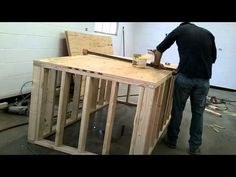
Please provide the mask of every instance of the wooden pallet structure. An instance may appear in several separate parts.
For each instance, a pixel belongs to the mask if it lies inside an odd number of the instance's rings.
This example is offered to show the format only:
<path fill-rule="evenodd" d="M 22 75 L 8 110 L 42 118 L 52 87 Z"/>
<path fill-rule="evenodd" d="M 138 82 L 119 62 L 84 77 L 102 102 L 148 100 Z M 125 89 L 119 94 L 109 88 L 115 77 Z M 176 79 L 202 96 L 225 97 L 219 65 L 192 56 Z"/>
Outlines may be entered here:
<path fill-rule="evenodd" d="M 86 149 L 89 122 L 91 114 L 107 106 L 108 111 L 102 150 L 101 154 L 106 155 L 110 154 L 111 139 L 116 110 L 119 85 L 122 83 L 139 87 L 139 93 L 135 116 L 133 124 L 132 136 L 129 151 L 129 155 L 138 154 L 151 154 L 156 144 L 169 121 L 171 108 L 174 77 L 171 70 L 159 70 L 149 67 L 142 69 L 134 67 L 129 63 L 92 55 L 81 56 L 81 55 L 66 57 L 60 57 L 34 61 L 33 66 L 33 80 L 30 111 L 28 135 L 28 141 L 45 147 L 70 154 L 86 155 L 95 154 Z M 77 148 L 63 144 L 63 140 L 65 129 L 68 125 L 75 123 L 80 120 L 80 129 Z M 60 92 L 59 97 L 58 110 L 55 118 L 55 98 L 57 73 L 61 73 Z M 70 101 L 70 90 L 72 77 L 74 81 L 74 86 L 73 93 L 71 97 L 72 103 L 72 111 L 68 115 L 68 104 Z M 81 99 L 82 81 L 83 76 L 86 79 L 83 99 Z M 55 141 L 51 140 L 45 139 L 55 133 Z M 83 103 L 81 112 L 79 112 L 81 100 Z"/>

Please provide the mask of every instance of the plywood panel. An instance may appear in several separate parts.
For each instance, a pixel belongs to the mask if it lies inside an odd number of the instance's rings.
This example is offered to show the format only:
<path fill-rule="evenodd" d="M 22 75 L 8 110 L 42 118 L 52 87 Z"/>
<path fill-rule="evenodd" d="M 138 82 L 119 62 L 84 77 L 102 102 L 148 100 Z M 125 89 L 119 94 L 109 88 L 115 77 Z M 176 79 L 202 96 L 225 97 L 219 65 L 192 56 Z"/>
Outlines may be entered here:
<path fill-rule="evenodd" d="M 101 35 L 91 34 L 75 32 L 66 31 L 67 46 L 69 54 L 69 55 L 73 56 L 78 55 L 82 55 L 82 51 L 83 49 L 87 49 L 92 51 L 97 52 L 108 54 L 113 54 L 112 42 L 112 38 L 111 36 L 107 36 Z"/>
<path fill-rule="evenodd" d="M 130 81 L 137 82 L 137 85 L 144 84 L 148 85 L 148 84 L 152 85 L 161 84 L 159 83 L 171 76 L 171 71 L 163 70 L 159 70 L 154 68 L 148 67 L 144 69 L 135 67 L 130 64 L 132 63 L 112 59 L 108 58 L 91 55 L 87 55 L 85 56 L 81 56 L 65 57 L 46 59 L 45 60 L 35 61 L 35 64 L 47 64 L 44 66 L 48 65 L 54 67 L 64 67 L 76 69 L 83 71 L 88 71 L 102 75 L 105 75 L 110 77 L 115 78 L 125 79 Z"/>

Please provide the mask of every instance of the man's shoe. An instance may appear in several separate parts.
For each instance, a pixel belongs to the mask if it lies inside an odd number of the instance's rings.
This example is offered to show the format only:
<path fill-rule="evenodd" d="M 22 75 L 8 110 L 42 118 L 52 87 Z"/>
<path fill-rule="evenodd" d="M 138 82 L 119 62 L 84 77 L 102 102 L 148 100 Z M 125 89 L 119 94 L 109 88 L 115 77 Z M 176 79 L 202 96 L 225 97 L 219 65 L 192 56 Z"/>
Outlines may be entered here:
<path fill-rule="evenodd" d="M 200 155 L 200 148 L 196 148 L 198 149 L 189 149 L 189 154 L 192 155 Z"/>
<path fill-rule="evenodd" d="M 176 144 L 170 142 L 167 136 L 165 136 L 164 140 L 165 146 L 166 144 L 169 148 L 173 149 L 176 149 Z"/>

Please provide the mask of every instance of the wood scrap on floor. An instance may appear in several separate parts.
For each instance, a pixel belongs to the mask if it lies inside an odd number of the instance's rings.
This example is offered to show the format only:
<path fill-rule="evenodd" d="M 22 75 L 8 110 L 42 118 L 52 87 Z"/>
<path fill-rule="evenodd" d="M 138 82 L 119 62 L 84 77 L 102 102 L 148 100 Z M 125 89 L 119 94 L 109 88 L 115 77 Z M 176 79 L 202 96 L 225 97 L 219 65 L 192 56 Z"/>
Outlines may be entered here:
<path fill-rule="evenodd" d="M 225 127 L 218 125 L 214 123 L 215 124 L 212 124 L 208 125 L 208 127 L 213 129 L 213 130 L 218 133 L 221 131 L 218 129 L 225 129 Z"/>
<path fill-rule="evenodd" d="M 0 104 L 0 111 L 2 109 L 6 109 L 8 106 L 8 102 L 3 102 L 1 103 Z"/>
<path fill-rule="evenodd" d="M 222 117 L 222 114 L 219 113 L 215 111 L 205 108 L 205 112 L 206 110 L 207 112 L 217 116 Z"/>

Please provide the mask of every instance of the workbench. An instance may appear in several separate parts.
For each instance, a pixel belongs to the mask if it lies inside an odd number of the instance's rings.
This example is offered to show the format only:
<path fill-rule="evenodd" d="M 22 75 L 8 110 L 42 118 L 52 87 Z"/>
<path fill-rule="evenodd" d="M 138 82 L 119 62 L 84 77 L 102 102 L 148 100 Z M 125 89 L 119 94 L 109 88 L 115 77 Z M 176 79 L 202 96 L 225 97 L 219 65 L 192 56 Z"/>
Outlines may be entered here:
<path fill-rule="evenodd" d="M 145 69 L 133 67 L 131 63 L 93 55 L 85 55 L 87 56 L 77 55 L 79 56 L 62 57 L 39 60 L 33 62 L 33 81 L 31 97 L 28 137 L 29 142 L 53 149 L 70 154 L 95 154 L 86 150 L 86 144 L 90 114 L 102 108 L 108 106 L 108 111 L 102 151 L 100 154 L 110 154 L 111 138 L 115 115 L 119 85 L 121 83 L 138 86 L 139 88 L 139 93 L 135 116 L 133 124 L 132 136 L 130 146 L 129 154 L 151 154 L 162 133 L 169 121 L 171 108 L 174 77 L 171 70 L 162 70 L 146 67 Z M 71 147 L 63 144 L 63 136 L 65 128 L 69 125 L 81 120 L 78 144 L 77 148 Z M 62 72 L 60 87 L 59 102 L 56 122 L 54 121 L 54 110 L 56 87 L 57 73 Z M 67 113 L 68 100 L 72 77 L 74 80 L 74 86 L 72 106 L 72 112 L 68 118 Z M 79 104 L 81 96 L 81 84 L 82 76 L 86 78 L 84 93 L 82 101 L 82 113 L 78 115 Z M 46 139 L 49 135 L 55 134 L 55 141 L 51 141 Z"/>

